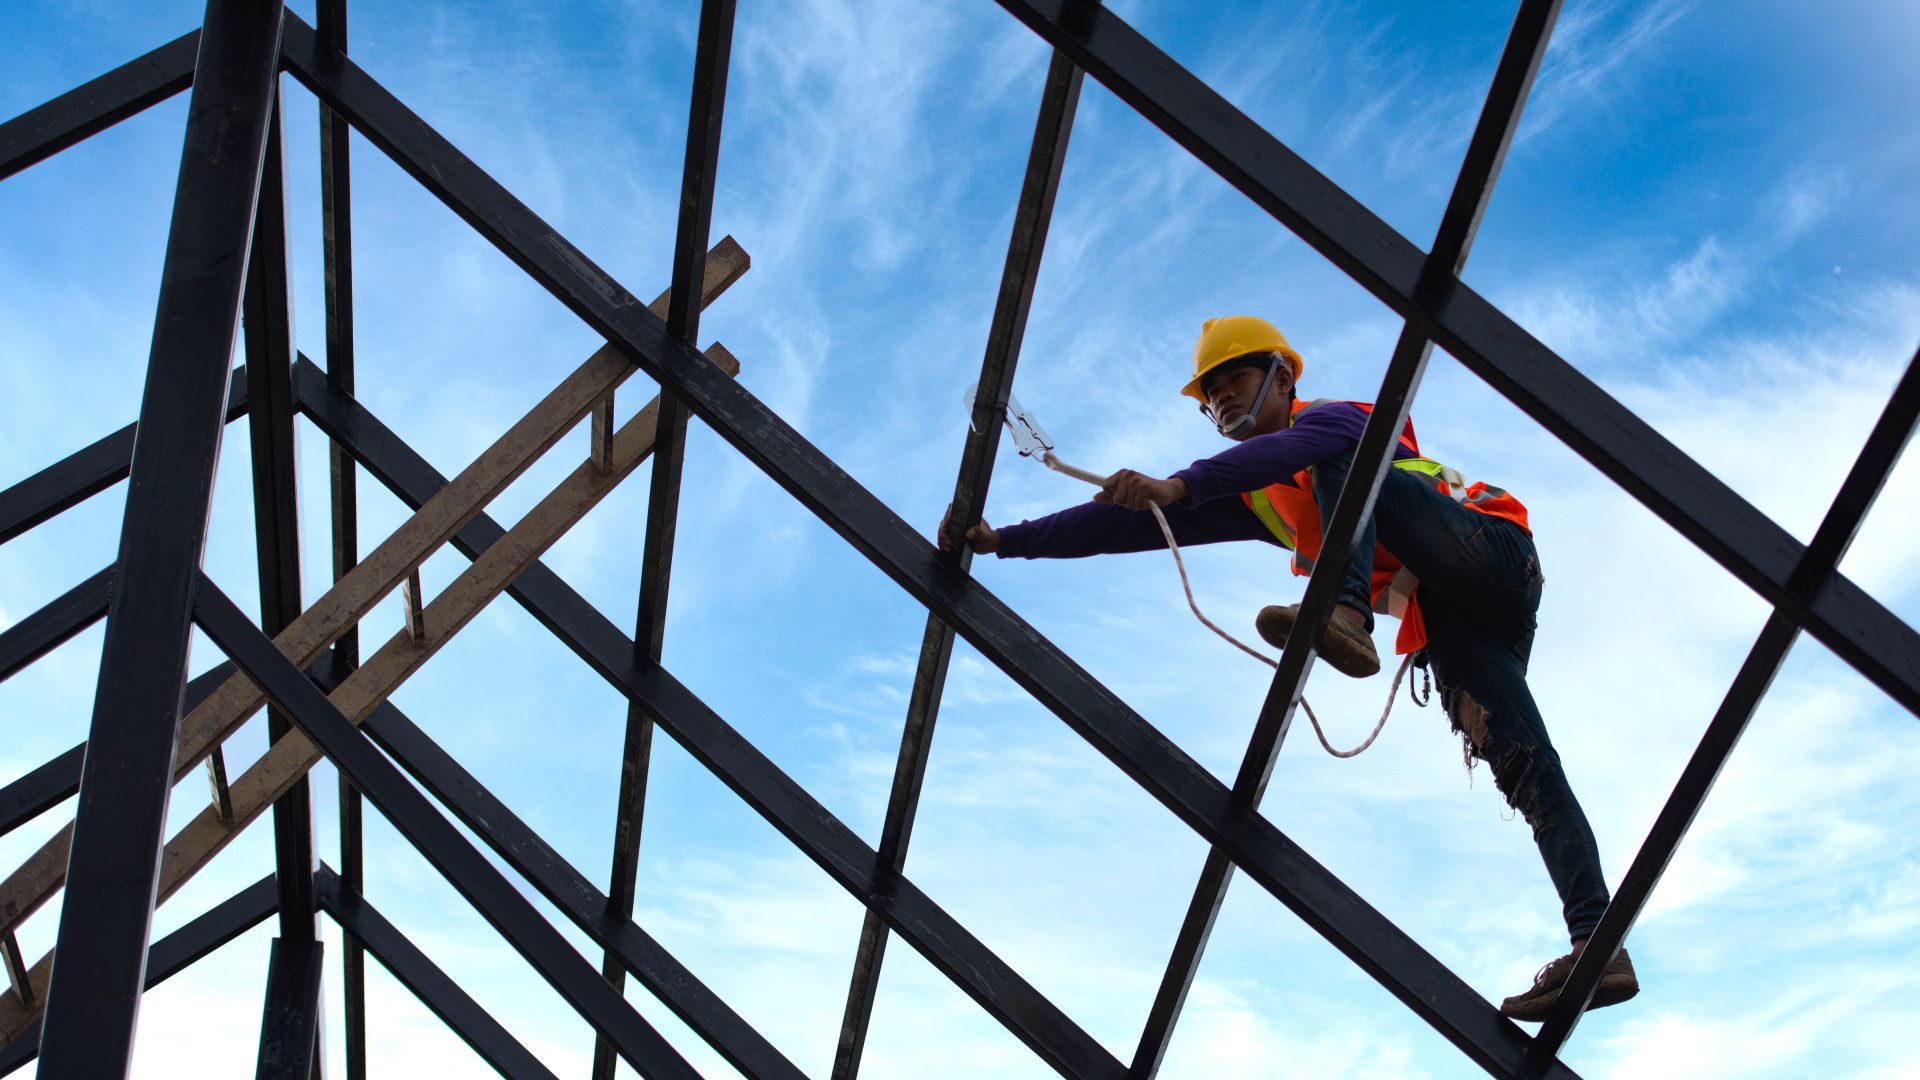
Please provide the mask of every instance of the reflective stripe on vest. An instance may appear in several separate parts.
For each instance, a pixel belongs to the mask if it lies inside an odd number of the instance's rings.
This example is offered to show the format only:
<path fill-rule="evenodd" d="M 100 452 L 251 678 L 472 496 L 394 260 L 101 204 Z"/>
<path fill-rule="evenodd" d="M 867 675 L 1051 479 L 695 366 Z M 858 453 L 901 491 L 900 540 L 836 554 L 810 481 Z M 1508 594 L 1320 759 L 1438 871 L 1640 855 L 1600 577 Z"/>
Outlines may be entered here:
<path fill-rule="evenodd" d="M 1293 564 L 1297 573 L 1303 576 L 1311 573 L 1315 560 L 1298 551 L 1295 531 L 1288 526 L 1285 517 L 1273 503 L 1267 488 L 1241 494 L 1242 499 L 1280 544 L 1294 552 Z M 1424 458 L 1405 458 L 1393 462 L 1394 467 L 1435 478 L 1437 490 L 1447 491 L 1455 500 L 1466 501 L 1466 485 L 1456 471 Z"/>

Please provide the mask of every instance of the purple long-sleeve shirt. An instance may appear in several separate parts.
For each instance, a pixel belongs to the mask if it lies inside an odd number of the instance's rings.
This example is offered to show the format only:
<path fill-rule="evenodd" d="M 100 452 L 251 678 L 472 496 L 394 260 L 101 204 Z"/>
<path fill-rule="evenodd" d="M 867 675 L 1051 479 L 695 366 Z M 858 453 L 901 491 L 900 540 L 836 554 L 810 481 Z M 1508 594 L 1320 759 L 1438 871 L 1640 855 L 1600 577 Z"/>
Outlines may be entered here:
<path fill-rule="evenodd" d="M 1237 496 L 1275 483 L 1294 484 L 1294 474 L 1356 446 L 1368 415 L 1349 402 L 1329 402 L 1297 415 L 1292 427 L 1250 438 L 1172 474 L 1187 483 L 1188 497 L 1163 508 L 1177 542 L 1183 546 L 1237 540 L 1279 541 Z M 1090 501 L 1036 519 L 1000 528 L 999 558 L 1064 558 L 1159 549 L 1166 544 L 1151 513 Z M 1396 445 L 1396 458 L 1415 456 L 1402 442 Z"/>

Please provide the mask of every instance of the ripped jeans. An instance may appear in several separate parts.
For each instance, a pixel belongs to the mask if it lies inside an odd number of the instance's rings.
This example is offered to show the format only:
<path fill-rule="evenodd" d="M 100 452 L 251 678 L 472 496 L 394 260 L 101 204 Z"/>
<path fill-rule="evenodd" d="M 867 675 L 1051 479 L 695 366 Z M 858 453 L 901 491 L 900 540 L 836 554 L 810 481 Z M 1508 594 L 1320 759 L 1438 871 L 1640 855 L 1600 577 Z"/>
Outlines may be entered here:
<path fill-rule="evenodd" d="M 1371 518 L 1362 532 L 1341 593 L 1341 601 L 1367 612 L 1371 630 L 1370 569 L 1376 541 L 1420 579 L 1417 597 L 1428 636 L 1427 652 L 1448 717 L 1474 757 L 1491 763 L 1495 783 L 1506 800 L 1526 818 L 1560 899 L 1570 936 L 1577 940 L 1594 930 L 1609 900 L 1592 831 L 1571 786 L 1525 679 L 1544 580 L 1532 538 L 1514 522 L 1481 514 L 1432 489 L 1424 478 L 1390 467 Z M 1354 457 L 1350 450 L 1314 467 L 1314 493 L 1325 520 L 1329 519 Z"/>

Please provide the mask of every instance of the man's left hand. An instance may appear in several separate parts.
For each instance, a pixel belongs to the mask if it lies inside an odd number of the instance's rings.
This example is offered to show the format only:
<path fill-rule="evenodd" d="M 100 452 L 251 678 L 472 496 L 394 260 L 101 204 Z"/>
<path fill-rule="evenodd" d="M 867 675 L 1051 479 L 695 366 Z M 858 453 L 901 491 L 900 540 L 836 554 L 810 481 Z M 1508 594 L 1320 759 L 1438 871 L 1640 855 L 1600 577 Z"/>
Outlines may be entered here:
<path fill-rule="evenodd" d="M 1093 498 L 1095 502 L 1105 502 L 1136 510 L 1146 509 L 1150 502 L 1164 507 L 1187 496 L 1188 492 L 1185 482 L 1178 478 L 1156 479 L 1130 469 L 1123 469 L 1108 477 L 1101 489 Z"/>

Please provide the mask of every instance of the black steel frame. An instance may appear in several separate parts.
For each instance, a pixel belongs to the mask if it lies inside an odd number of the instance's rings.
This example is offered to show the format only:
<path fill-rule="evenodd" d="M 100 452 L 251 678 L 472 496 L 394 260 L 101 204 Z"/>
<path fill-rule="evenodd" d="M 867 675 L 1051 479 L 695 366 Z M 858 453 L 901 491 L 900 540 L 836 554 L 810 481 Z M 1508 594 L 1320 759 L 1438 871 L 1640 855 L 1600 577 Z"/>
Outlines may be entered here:
<path fill-rule="evenodd" d="M 1340 566 L 1369 510 L 1437 343 L 1768 601 L 1775 609 L 1624 880 L 1556 1012 L 1531 1039 L 1257 813 L 1313 661 L 1314 632 L 1293 635 L 1265 699 L 1234 785 L 1221 784 L 971 578 L 965 549 L 941 553 L 698 351 L 696 340 L 734 18 L 734 0 L 702 3 L 667 317 L 654 315 L 346 57 L 345 0 L 319 0 L 317 29 L 272 5 L 210 0 L 203 27 L 0 126 L 1 179 L 191 86 L 193 99 L 140 420 L 0 492 L 0 544 L 127 478 L 130 482 L 118 560 L 0 635 L 0 680 L 104 618 L 106 638 L 91 739 L 0 789 L 0 835 L 78 793 L 74 840 L 45 1015 L 0 1053 L 0 1075 L 42 1052 L 50 1075 L 126 1075 L 140 991 L 278 911 L 261 1040 L 259 1075 L 317 1075 L 323 965 L 313 917 L 323 910 L 342 927 L 347 1076 L 366 1076 L 363 952 L 370 952 L 496 1069 L 509 1076 L 551 1074 L 364 899 L 362 792 L 594 1028 L 596 1079 L 623 1057 L 644 1075 L 694 1075 L 686 1060 L 622 999 L 628 973 L 747 1076 L 799 1076 L 799 1070 L 632 920 L 652 729 L 670 735 L 866 907 L 832 1072 L 857 1076 L 889 934 L 898 934 L 1050 1065 L 1069 1076 L 1151 1076 L 1160 1065 L 1232 874 L 1242 870 L 1477 1063 L 1498 1076 L 1571 1076 L 1557 1055 L 1799 633 L 1810 633 L 1909 711 L 1920 713 L 1920 635 L 1835 569 L 1920 419 L 1920 354 L 1915 355 L 1813 540 L 1804 547 L 1459 280 L 1561 2 L 1523 0 L 1431 250 L 1418 249 L 1109 11 L 1088 0 L 999 0 L 1053 48 L 950 514 L 969 523 L 983 505 L 1084 75 L 1091 75 L 1406 319 L 1302 605 L 1310 630 L 1331 616 Z M 360 661 L 352 630 L 307 674 L 270 640 L 301 613 L 292 447 L 297 413 L 330 438 L 333 577 L 358 560 L 357 470 L 362 468 L 417 510 L 448 482 L 355 398 L 348 126 L 352 126 L 663 387 L 635 630 L 630 638 L 537 561 L 507 591 L 629 702 L 609 888 L 601 892 L 390 703 L 356 727 L 326 697 Z M 955 636 L 967 640 L 1210 844 L 1207 860 L 1131 1063 L 1121 1063 L 905 877 L 908 848 Z M 881 841 L 870 848 L 661 666 L 686 425 L 702 419 L 929 610 Z M 304 779 L 275 805 L 276 873 L 148 948 L 178 719 L 238 669 L 267 693 L 272 738 L 299 729 L 341 772 L 341 873 L 317 866 Z M 324 371 L 294 352 L 277 86 L 283 68 L 320 98 L 327 364 Z M 262 618 L 256 626 L 197 569 L 222 428 L 244 414 L 251 435 Z M 605 952 L 598 974 L 446 817 L 450 813 Z M 197 623 L 232 661 L 189 683 L 184 679 L 186 634 Z M 505 534 L 483 511 L 451 543 L 476 559 Z M 33 992 L 12 934 L 16 912 L 0 928 L 20 999 Z M 594 457 L 609 451 L 611 400 L 595 408 Z M 248 368 L 227 371 L 243 308 Z"/>

